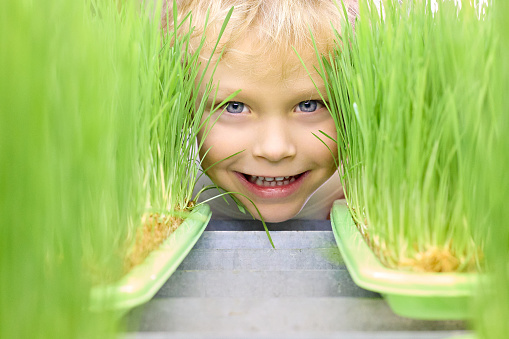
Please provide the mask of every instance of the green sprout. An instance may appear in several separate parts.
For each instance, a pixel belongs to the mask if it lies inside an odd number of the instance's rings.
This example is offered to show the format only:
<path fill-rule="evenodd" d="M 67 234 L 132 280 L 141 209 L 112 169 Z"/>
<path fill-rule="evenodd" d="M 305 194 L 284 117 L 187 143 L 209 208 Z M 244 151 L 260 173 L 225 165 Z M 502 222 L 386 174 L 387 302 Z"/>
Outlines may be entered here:
<path fill-rule="evenodd" d="M 337 140 L 341 178 L 350 211 L 361 232 L 382 263 L 395 268 L 422 271 L 474 271 L 479 269 L 484 240 L 472 223 L 470 215 L 476 208 L 477 176 L 482 165 L 476 161 L 484 135 L 481 127 L 487 113 L 485 107 L 492 98 L 489 88 L 491 75 L 497 72 L 493 63 L 496 40 L 488 13 L 481 17 L 473 5 L 465 4 L 459 9 L 452 0 L 439 1 L 436 10 L 426 1 L 383 1 L 380 12 L 372 1 L 360 2 L 360 13 L 354 28 L 346 21 L 337 37 L 337 48 L 334 54 L 321 59 L 320 71 L 327 86 L 328 105 L 338 129 Z"/>
<path fill-rule="evenodd" d="M 88 312 L 88 306 L 91 286 L 112 281 L 124 274 L 125 259 L 130 253 L 147 212 L 182 217 L 191 206 L 193 187 L 198 171 L 196 161 L 198 150 L 194 144 L 207 94 L 197 105 L 198 54 L 188 52 L 189 36 L 180 36 L 176 30 L 162 34 L 158 18 L 162 14 L 161 3 L 115 2 L 89 0 L 82 2 L 59 0 L 40 2 L 6 0 L 0 4 L 0 41 L 3 47 L 0 52 L 0 159 L 1 163 L 0 180 L 0 314 L 0 338 L 90 338 L 114 336 L 120 325 L 113 314 Z M 178 25 L 191 25 L 189 16 Z"/>
<path fill-rule="evenodd" d="M 494 56 L 493 62 L 495 71 L 491 76 L 489 90 L 493 97 L 486 106 L 486 121 L 483 125 L 486 137 L 483 143 L 483 151 L 480 155 L 478 161 L 481 165 L 479 173 L 480 187 L 476 201 L 480 206 L 472 217 L 480 231 L 489 235 L 485 248 L 485 257 L 487 277 L 480 286 L 475 311 L 474 327 L 478 338 L 489 339 L 504 338 L 509 331 L 509 270 L 509 229 L 508 225 L 509 213 L 507 206 L 507 193 L 509 189 L 509 178 L 505 171 L 509 166 L 509 139 L 506 132 L 509 128 L 509 116 L 506 111 L 509 106 L 509 98 L 506 93 L 509 86 L 509 64 L 507 60 L 509 53 L 509 24 L 506 19 L 509 14 L 509 3 L 505 1 L 495 1 L 489 6 L 494 6 L 489 16 L 494 25 L 494 31 L 497 38 L 497 52 Z"/>
<path fill-rule="evenodd" d="M 139 118 L 138 85 L 140 56 L 136 48 L 141 39 L 137 25 L 136 8 L 125 8 L 121 11 L 115 6 L 106 3 L 62 1 L 37 2 L 6 0 L 0 6 L 0 41 L 3 47 L 0 53 L 0 217 L 2 225 L 0 233 L 0 338 L 88 338 L 113 336 L 117 326 L 111 314 L 91 314 L 87 308 L 89 293 L 95 275 L 117 274 L 120 258 L 117 251 L 121 251 L 139 216 L 140 192 L 137 181 L 139 174 L 134 136 Z"/>

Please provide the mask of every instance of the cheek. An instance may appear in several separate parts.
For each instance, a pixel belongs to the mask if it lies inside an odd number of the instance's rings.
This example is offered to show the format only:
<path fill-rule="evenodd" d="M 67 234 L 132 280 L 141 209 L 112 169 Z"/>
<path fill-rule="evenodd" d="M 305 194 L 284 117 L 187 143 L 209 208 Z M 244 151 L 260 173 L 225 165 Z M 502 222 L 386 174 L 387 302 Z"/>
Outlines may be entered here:
<path fill-rule="evenodd" d="M 206 168 L 217 162 L 229 157 L 238 152 L 246 149 L 246 144 L 249 137 L 237 128 L 233 128 L 216 123 L 207 133 L 204 129 L 198 135 L 198 143 L 203 142 L 200 152 L 200 156 L 203 161 L 202 167 Z M 221 168 L 235 160 L 238 157 L 233 157 L 211 168 Z"/>
<path fill-rule="evenodd" d="M 338 152 L 337 147 L 337 143 L 330 138 L 337 140 L 337 134 L 334 122 L 331 118 L 315 126 L 306 133 L 310 136 L 307 140 L 302 140 L 301 144 L 302 148 L 301 149 L 305 151 L 308 156 L 314 158 L 316 162 L 320 164 L 323 167 L 335 168 L 335 162 Z"/>

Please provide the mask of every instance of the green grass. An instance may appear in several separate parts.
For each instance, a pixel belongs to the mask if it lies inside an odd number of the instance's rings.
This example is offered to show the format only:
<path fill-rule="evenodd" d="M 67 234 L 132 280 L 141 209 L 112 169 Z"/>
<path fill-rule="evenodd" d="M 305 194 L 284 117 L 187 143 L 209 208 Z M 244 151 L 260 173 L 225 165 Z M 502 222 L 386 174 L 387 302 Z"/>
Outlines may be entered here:
<path fill-rule="evenodd" d="M 323 59 L 321 70 L 328 87 L 329 107 L 335 120 L 338 131 L 338 148 L 342 180 L 349 208 L 360 229 L 385 265 L 402 269 L 461 272 L 479 270 L 483 244 L 482 237 L 472 223 L 470 214 L 480 207 L 476 203 L 478 184 L 477 177 L 483 164 L 476 162 L 486 130 L 481 128 L 487 113 L 485 107 L 495 97 L 489 90 L 491 76 L 497 72 L 493 63 L 496 42 L 489 8 L 485 20 L 479 20 L 476 8 L 464 3 L 460 11 L 451 1 L 439 2 L 439 10 L 434 13 L 422 2 L 403 2 L 402 6 L 392 1 L 384 1 L 384 19 L 363 0 L 354 33 L 349 24 L 344 26 L 336 54 Z"/>
<path fill-rule="evenodd" d="M 63 1 L 39 2 L 7 1 L 1 4 L 1 44 L 8 47 L 1 51 L 0 126 L 1 149 L 0 212 L 2 223 L 0 239 L 0 276 L 2 293 L 0 299 L 0 338 L 16 338 L 97 337 L 98 332 L 106 337 L 116 331 L 112 317 L 95 315 L 87 312 L 88 292 L 91 282 L 87 268 L 92 260 L 97 270 L 118 268 L 119 257 L 112 249 L 120 250 L 137 217 L 139 199 L 136 193 L 137 172 L 135 154 L 129 152 L 136 147 L 131 136 L 135 129 L 137 113 L 136 89 L 130 85 L 137 80 L 135 71 L 139 56 L 133 53 L 132 35 L 137 33 L 115 21 L 120 17 L 113 8 L 101 6 L 101 17 L 90 15 L 86 4 Z"/>
<path fill-rule="evenodd" d="M 160 52 L 159 66 L 155 67 L 148 65 L 147 74 L 153 69 L 157 69 L 154 86 L 160 88 L 160 92 L 154 91 L 154 97 L 150 98 L 150 103 L 146 106 L 147 112 L 146 116 L 150 118 L 147 139 L 149 144 L 145 176 L 146 187 L 149 194 L 147 206 L 158 212 L 185 210 L 194 201 L 193 189 L 200 172 L 197 165 L 198 153 L 202 145 L 195 145 L 197 132 L 202 128 L 202 119 L 207 98 L 211 94 L 212 84 L 206 84 L 206 90 L 200 98 L 198 91 L 203 79 L 199 70 L 201 49 L 205 41 L 203 36 L 200 46 L 190 53 L 189 38 L 192 33 L 192 20 L 187 20 L 182 23 L 176 23 L 177 15 L 175 7 L 174 12 L 168 14 L 171 20 L 175 20 L 174 29 L 163 34 L 168 37 L 164 42 Z M 186 35 L 174 40 L 179 25 L 189 25 Z M 219 39 L 228 20 L 229 15 L 225 21 L 217 39 Z M 212 66 L 209 59 L 208 63 L 204 65 L 205 69 Z M 214 54 L 217 48 L 213 48 L 209 53 Z M 209 123 L 207 118 L 203 125 Z"/>
<path fill-rule="evenodd" d="M 492 15 L 496 25 L 494 30 L 499 38 L 497 52 L 493 62 L 497 71 L 491 78 L 489 91 L 493 93 L 493 99 L 486 108 L 489 113 L 486 126 L 489 137 L 483 145 L 484 151 L 478 159 L 483 165 L 479 179 L 481 186 L 477 200 L 481 206 L 474 217 L 479 228 L 490 235 L 485 249 L 488 276 L 491 280 L 485 282 L 480 288 L 476 308 L 476 317 L 474 321 L 474 327 L 479 338 L 490 339 L 505 338 L 509 332 L 509 270 L 509 229 L 508 225 L 509 213 L 507 206 L 507 193 L 509 189 L 509 178 L 505 172 L 509 166 L 509 139 L 506 132 L 509 128 L 509 117 L 507 110 L 509 99 L 506 92 L 509 85 L 509 66 L 507 57 L 509 53 L 509 23 L 507 19 L 509 12 L 509 3 L 505 1 L 496 1 Z"/>
<path fill-rule="evenodd" d="M 196 107 L 197 54 L 186 53 L 186 37 L 180 37 L 170 44 L 162 39 L 158 20 L 150 20 L 149 13 L 161 14 L 158 9 L 141 10 L 132 2 L 121 6 L 107 1 L 90 1 L 78 2 L 59 0 L 44 2 L 7 0 L 0 3 L 0 44 L 7 47 L 0 50 L 0 212 L 0 324 L 0 338 L 93 338 L 114 336 L 119 327 L 113 315 L 90 313 L 88 307 L 89 290 L 93 284 L 110 281 L 123 274 L 123 262 L 132 244 L 144 213 L 179 214 L 188 206 L 197 172 L 196 159 L 198 152 L 191 143 L 199 127 L 205 97 Z M 168 32 L 168 39 L 174 38 L 174 32 Z"/>
<path fill-rule="evenodd" d="M 205 133 L 212 127 L 214 122 L 210 122 L 210 116 L 202 120 L 207 100 L 212 91 L 212 82 L 206 83 L 204 93 L 198 93 L 203 80 L 202 72 L 215 65 L 211 61 L 217 49 L 217 44 L 209 51 L 201 51 L 207 37 L 203 36 L 198 46 L 190 47 L 190 38 L 193 32 L 192 16 L 189 12 L 180 23 L 175 5 L 171 13 L 162 13 L 160 8 L 147 8 L 156 19 L 166 15 L 166 20 L 174 23 L 164 31 L 158 31 L 159 23 L 155 20 L 146 28 L 142 50 L 149 52 L 144 54 L 141 63 L 141 81 L 140 90 L 143 95 L 140 108 L 141 116 L 139 132 L 137 139 L 145 198 L 143 219 L 148 220 L 150 215 L 157 215 L 156 220 L 168 225 L 166 235 L 174 228 L 170 226 L 177 219 L 185 218 L 196 204 L 197 197 L 193 196 L 194 187 L 201 173 L 200 169 L 199 152 L 203 144 L 196 143 L 196 136 L 201 129 L 205 129 Z M 165 240 L 157 234 L 155 225 L 145 223 L 147 227 L 139 230 L 142 237 L 152 239 L 147 242 L 147 248 L 140 251 L 138 245 L 134 251 L 130 249 L 130 261 L 139 262 L 155 246 Z M 220 39 L 230 16 L 231 10 L 227 15 L 215 41 Z M 138 253 L 142 253 L 142 257 L 137 259 Z M 137 243 L 143 243 L 140 239 L 136 239 Z M 188 26 L 184 29 L 180 29 L 184 25 Z"/>

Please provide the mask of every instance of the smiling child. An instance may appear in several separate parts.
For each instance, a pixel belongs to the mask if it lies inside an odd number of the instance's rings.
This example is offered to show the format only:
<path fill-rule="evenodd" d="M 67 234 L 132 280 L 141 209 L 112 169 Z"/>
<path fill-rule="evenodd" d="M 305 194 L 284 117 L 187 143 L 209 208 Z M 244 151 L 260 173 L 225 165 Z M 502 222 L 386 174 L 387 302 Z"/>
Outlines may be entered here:
<path fill-rule="evenodd" d="M 338 9 L 333 0 L 228 0 L 189 0 L 176 2 L 180 15 L 192 12 L 195 29 L 193 42 L 197 44 L 203 33 L 207 37 L 202 56 L 205 61 L 216 41 L 220 27 L 232 5 L 234 10 L 220 43 L 214 62 L 219 58 L 219 51 L 224 50 L 213 74 L 212 66 L 205 73 L 204 85 L 212 78 L 217 94 L 214 102 L 210 97 L 204 116 L 213 115 L 197 138 L 204 143 L 199 155 L 203 158 L 202 168 L 209 169 L 196 186 L 196 190 L 213 183 L 228 192 L 240 192 L 236 196 L 253 216 L 259 218 L 258 213 L 247 197 L 254 202 L 266 221 L 279 222 L 294 218 L 307 219 L 326 219 L 329 215 L 333 201 L 344 197 L 336 167 L 337 147 L 333 141 L 323 136 L 321 131 L 334 138 L 337 134 L 334 122 L 324 103 L 326 92 L 323 81 L 314 69 L 318 62 L 310 31 L 313 35 L 320 54 L 327 55 L 335 47 L 333 27 L 340 30 L 343 10 Z M 212 209 L 214 218 L 251 218 L 237 209 L 235 203 L 226 204 L 223 199 L 219 198 L 208 202 Z M 356 14 L 357 1 L 346 2 L 351 22 Z M 241 90 L 233 99 L 217 110 L 213 108 L 237 90 Z M 211 189 L 200 196 L 201 201 L 221 193 Z M 207 11 L 210 19 L 204 29 Z M 203 84 L 201 92 L 206 92 Z M 320 141 L 315 135 L 322 136 Z"/>

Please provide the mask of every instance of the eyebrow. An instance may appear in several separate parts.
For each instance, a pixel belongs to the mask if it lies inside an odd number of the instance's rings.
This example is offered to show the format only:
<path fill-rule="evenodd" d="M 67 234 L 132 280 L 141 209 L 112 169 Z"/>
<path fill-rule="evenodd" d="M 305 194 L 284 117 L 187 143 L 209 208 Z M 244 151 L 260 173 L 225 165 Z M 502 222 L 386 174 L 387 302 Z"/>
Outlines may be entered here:
<path fill-rule="evenodd" d="M 311 82 L 307 87 L 298 92 L 307 93 L 314 93 L 319 91 L 320 90 L 326 91 L 326 85 L 323 83 L 315 84 L 317 83 Z"/>
<path fill-rule="evenodd" d="M 236 92 L 239 91 L 239 92 L 234 98 L 238 97 L 238 96 L 241 92 L 241 90 L 237 88 L 238 89 L 224 88 L 220 88 L 216 91 L 214 91 L 210 93 L 207 99 L 207 105 L 211 106 L 214 102 L 214 105 L 218 105 L 225 100 L 230 96 Z"/>
<path fill-rule="evenodd" d="M 296 96 L 298 96 L 302 98 L 306 98 L 306 100 L 323 100 L 328 100 L 327 92 L 325 86 L 321 87 L 317 87 L 319 88 L 314 87 L 295 92 Z"/>

